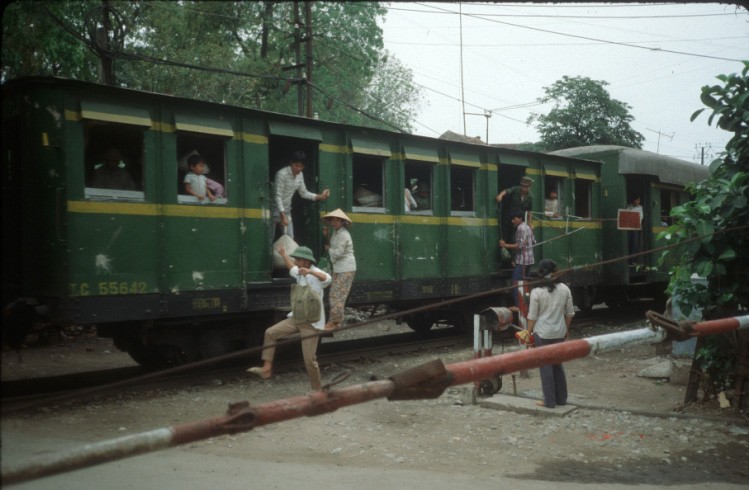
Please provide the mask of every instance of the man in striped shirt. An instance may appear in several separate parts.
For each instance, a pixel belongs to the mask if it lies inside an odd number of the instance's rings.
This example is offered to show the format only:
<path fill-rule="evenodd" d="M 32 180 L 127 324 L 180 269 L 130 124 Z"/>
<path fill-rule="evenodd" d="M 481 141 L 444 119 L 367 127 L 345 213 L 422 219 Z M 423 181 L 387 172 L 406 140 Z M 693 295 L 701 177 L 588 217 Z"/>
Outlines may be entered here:
<path fill-rule="evenodd" d="M 307 157 L 303 151 L 295 151 L 291 156 L 289 166 L 284 167 L 277 172 L 274 179 L 274 200 L 273 217 L 276 224 L 282 228 L 286 227 L 286 234 L 293 239 L 294 235 L 291 213 L 292 198 L 297 191 L 302 198 L 313 201 L 325 201 L 329 196 L 329 190 L 325 189 L 321 194 L 316 194 L 307 190 L 304 180 L 303 171 Z"/>
<path fill-rule="evenodd" d="M 515 251 L 514 266 L 512 278 L 513 282 L 523 280 L 529 272 L 530 266 L 534 264 L 534 256 L 533 247 L 535 240 L 532 229 L 524 222 L 524 214 L 522 210 L 516 209 L 511 212 L 511 222 L 516 229 L 515 236 L 515 243 L 508 243 L 501 239 L 498 246 Z M 515 298 L 516 306 L 520 305 L 519 299 L 516 294 Z"/>

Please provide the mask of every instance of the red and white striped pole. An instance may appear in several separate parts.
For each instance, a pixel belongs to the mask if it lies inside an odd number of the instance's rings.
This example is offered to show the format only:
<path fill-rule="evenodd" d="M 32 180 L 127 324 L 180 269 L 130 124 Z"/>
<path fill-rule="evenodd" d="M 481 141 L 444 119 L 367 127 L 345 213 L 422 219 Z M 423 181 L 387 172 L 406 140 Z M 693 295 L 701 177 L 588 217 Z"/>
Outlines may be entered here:
<path fill-rule="evenodd" d="M 253 407 L 246 402 L 231 405 L 226 415 L 91 444 L 67 452 L 27 459 L 22 465 L 2 469 L 2 485 L 9 485 L 86 467 L 216 436 L 249 431 L 256 427 L 304 416 L 313 416 L 334 411 L 339 408 L 380 398 L 403 399 L 436 398 L 449 386 L 461 385 L 493 376 L 584 357 L 592 354 L 619 349 L 626 345 L 657 342 L 664 340 L 668 336 L 663 328 L 645 328 L 637 330 L 603 335 L 457 363 L 445 366 L 437 361 L 402 372 L 387 380 L 377 381 L 280 400 Z M 749 315 L 690 324 L 684 332 L 686 336 L 700 336 L 749 329 Z"/>

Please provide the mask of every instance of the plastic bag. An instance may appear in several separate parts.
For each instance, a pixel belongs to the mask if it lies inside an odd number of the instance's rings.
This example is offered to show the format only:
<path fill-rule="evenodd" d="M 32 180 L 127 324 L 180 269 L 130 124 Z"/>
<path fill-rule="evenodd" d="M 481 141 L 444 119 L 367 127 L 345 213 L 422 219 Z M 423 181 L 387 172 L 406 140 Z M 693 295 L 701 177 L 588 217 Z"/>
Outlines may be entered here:
<path fill-rule="evenodd" d="M 298 244 L 288 235 L 284 234 L 273 244 L 273 265 L 275 269 L 286 269 L 286 264 L 284 259 L 278 252 L 278 248 L 283 247 L 287 255 L 291 254 L 293 252 L 298 248 Z"/>
<path fill-rule="evenodd" d="M 329 254 L 326 252 L 318 261 L 316 265 L 318 268 L 329 274 L 332 274 L 332 264 L 330 260 Z"/>

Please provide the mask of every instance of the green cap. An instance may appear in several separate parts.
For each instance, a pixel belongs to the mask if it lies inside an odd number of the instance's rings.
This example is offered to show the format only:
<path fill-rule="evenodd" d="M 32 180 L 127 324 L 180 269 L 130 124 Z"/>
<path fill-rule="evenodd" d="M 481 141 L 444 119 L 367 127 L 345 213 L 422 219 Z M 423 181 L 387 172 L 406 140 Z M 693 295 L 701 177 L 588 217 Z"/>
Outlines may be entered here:
<path fill-rule="evenodd" d="M 289 255 L 290 257 L 304 259 L 311 261 L 312 263 L 316 263 L 313 253 L 310 248 L 304 246 L 300 246 L 291 253 Z"/>

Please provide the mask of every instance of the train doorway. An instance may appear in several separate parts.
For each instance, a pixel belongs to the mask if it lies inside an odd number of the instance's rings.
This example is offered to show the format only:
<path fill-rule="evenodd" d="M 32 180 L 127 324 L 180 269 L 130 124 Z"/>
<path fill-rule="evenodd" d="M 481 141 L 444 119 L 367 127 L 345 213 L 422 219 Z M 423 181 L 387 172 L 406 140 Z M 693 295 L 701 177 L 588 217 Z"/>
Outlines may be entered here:
<path fill-rule="evenodd" d="M 320 193 L 323 189 L 318 189 L 319 183 L 319 157 L 318 153 L 319 145 L 318 141 L 284 136 L 270 136 L 269 141 L 269 194 L 271 202 L 269 207 L 272 211 L 275 206 L 275 191 L 274 184 L 276 173 L 290 164 L 291 155 L 299 150 L 305 154 L 306 160 L 303 174 L 306 188 L 313 193 Z M 293 237 L 297 244 L 310 247 L 319 256 L 321 235 L 318 208 L 313 202 L 302 198 L 296 192 L 292 199 L 292 210 L 291 217 L 293 224 Z M 276 226 L 273 221 L 271 230 L 274 243 L 284 231 Z"/>
<path fill-rule="evenodd" d="M 501 203 L 494 202 L 497 207 L 497 216 L 500 232 L 500 237 L 508 243 L 514 243 L 514 229 L 512 225 L 510 215 L 512 211 L 509 198 L 505 197 Z M 520 185 L 520 180 L 525 174 L 525 167 L 500 164 L 498 175 L 498 192 Z M 531 186 L 531 195 L 534 195 L 534 190 Z"/>
<path fill-rule="evenodd" d="M 627 231 L 627 255 L 630 255 L 651 249 L 653 244 L 652 235 L 652 228 L 649 223 L 651 217 L 649 212 L 651 200 L 647 191 L 650 187 L 643 177 L 639 176 L 626 176 L 626 202 L 624 207 L 629 209 L 639 204 L 642 215 L 641 226 L 641 231 Z M 629 266 L 651 266 L 651 255 L 642 255 L 628 259 Z M 638 202 L 634 202 L 637 198 Z"/>

